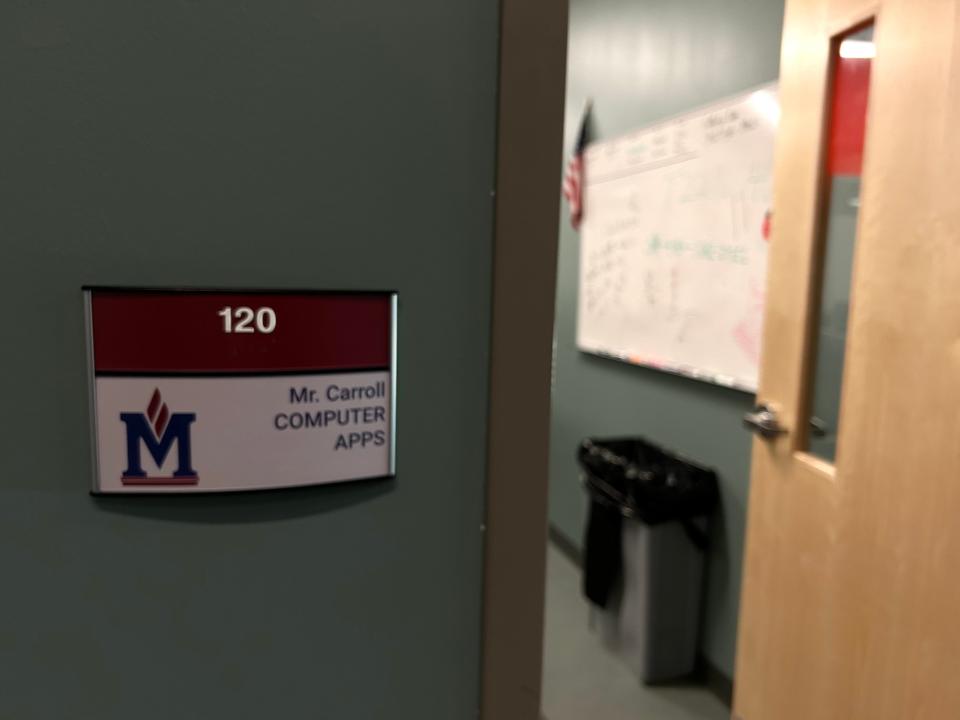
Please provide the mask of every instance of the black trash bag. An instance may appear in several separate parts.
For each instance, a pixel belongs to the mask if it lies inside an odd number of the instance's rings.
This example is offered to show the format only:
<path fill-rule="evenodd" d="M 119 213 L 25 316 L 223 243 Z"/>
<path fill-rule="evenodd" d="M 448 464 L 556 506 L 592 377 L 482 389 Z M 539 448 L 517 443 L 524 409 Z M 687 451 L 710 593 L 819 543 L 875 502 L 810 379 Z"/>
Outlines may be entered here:
<path fill-rule="evenodd" d="M 603 499 L 592 496 L 590 504 L 584 543 L 583 593 L 592 603 L 602 608 L 607 606 L 622 570 L 622 512 L 618 506 Z"/>
<path fill-rule="evenodd" d="M 631 439 L 596 440 L 585 439 L 578 449 L 578 461 L 584 473 L 590 494 L 599 494 L 624 508 L 626 516 L 634 516 L 649 525 L 707 515 L 716 507 L 719 495 L 717 479 L 714 471 L 694 463 L 644 440 L 635 438 Z"/>
<path fill-rule="evenodd" d="M 578 458 L 590 498 L 590 507 L 585 537 L 583 590 L 587 598 L 600 607 L 606 606 L 622 570 L 621 524 L 624 517 L 635 518 L 651 526 L 672 521 L 681 522 L 690 540 L 702 551 L 707 547 L 707 536 L 693 520 L 708 515 L 714 510 L 719 498 L 717 478 L 713 470 L 703 467 L 639 438 L 601 440 L 584 439 L 578 450 Z"/>

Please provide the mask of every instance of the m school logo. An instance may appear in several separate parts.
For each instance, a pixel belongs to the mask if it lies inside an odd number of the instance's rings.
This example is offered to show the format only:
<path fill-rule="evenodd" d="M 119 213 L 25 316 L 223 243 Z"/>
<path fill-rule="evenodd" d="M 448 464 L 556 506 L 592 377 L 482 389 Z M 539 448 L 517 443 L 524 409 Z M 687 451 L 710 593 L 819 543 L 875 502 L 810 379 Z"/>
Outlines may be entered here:
<path fill-rule="evenodd" d="M 158 389 L 155 389 L 145 412 L 120 413 L 120 418 L 126 428 L 127 467 L 121 478 L 123 485 L 197 485 L 198 476 L 191 464 L 191 425 L 196 419 L 196 413 L 170 413 Z M 142 451 L 144 447 L 160 473 L 156 476 L 148 476 L 142 465 Z M 175 445 L 177 449 L 175 457 L 175 468 L 171 475 L 163 475 L 163 469 Z"/>

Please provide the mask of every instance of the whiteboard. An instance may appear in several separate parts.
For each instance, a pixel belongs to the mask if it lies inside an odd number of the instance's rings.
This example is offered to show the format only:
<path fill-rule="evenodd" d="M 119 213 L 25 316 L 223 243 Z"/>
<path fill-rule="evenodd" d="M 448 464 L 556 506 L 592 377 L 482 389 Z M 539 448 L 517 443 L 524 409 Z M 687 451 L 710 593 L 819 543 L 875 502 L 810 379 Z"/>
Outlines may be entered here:
<path fill-rule="evenodd" d="M 577 345 L 582 350 L 750 391 L 757 389 L 772 190 L 773 144 L 779 113 L 776 85 L 769 85 L 611 140 L 590 144 L 585 153 L 584 201 L 579 272 Z"/>

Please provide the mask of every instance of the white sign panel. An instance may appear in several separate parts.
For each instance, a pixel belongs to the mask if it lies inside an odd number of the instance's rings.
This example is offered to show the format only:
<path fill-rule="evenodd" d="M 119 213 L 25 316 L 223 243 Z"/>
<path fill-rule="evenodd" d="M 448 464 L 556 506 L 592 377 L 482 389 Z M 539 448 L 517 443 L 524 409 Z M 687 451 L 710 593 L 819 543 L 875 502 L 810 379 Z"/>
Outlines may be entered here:
<path fill-rule="evenodd" d="M 93 491 L 101 493 L 167 493 L 235 491 L 299 486 L 387 477 L 394 475 L 395 437 L 396 296 L 392 293 L 301 293 L 283 292 L 137 291 L 97 289 L 87 291 L 96 463 Z"/>

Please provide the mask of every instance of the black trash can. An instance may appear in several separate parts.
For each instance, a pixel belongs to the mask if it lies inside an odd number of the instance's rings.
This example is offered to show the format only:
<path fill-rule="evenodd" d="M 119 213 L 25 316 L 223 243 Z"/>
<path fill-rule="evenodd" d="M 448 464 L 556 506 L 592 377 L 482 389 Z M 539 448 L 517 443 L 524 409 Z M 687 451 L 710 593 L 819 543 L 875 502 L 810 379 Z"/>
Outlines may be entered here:
<path fill-rule="evenodd" d="M 644 683 L 662 682 L 690 674 L 695 669 L 709 518 L 718 502 L 718 485 L 715 472 L 640 438 L 585 439 L 578 449 L 578 462 L 591 501 L 584 545 L 584 592 L 592 605 L 591 622 L 606 646 L 622 657 Z"/>

